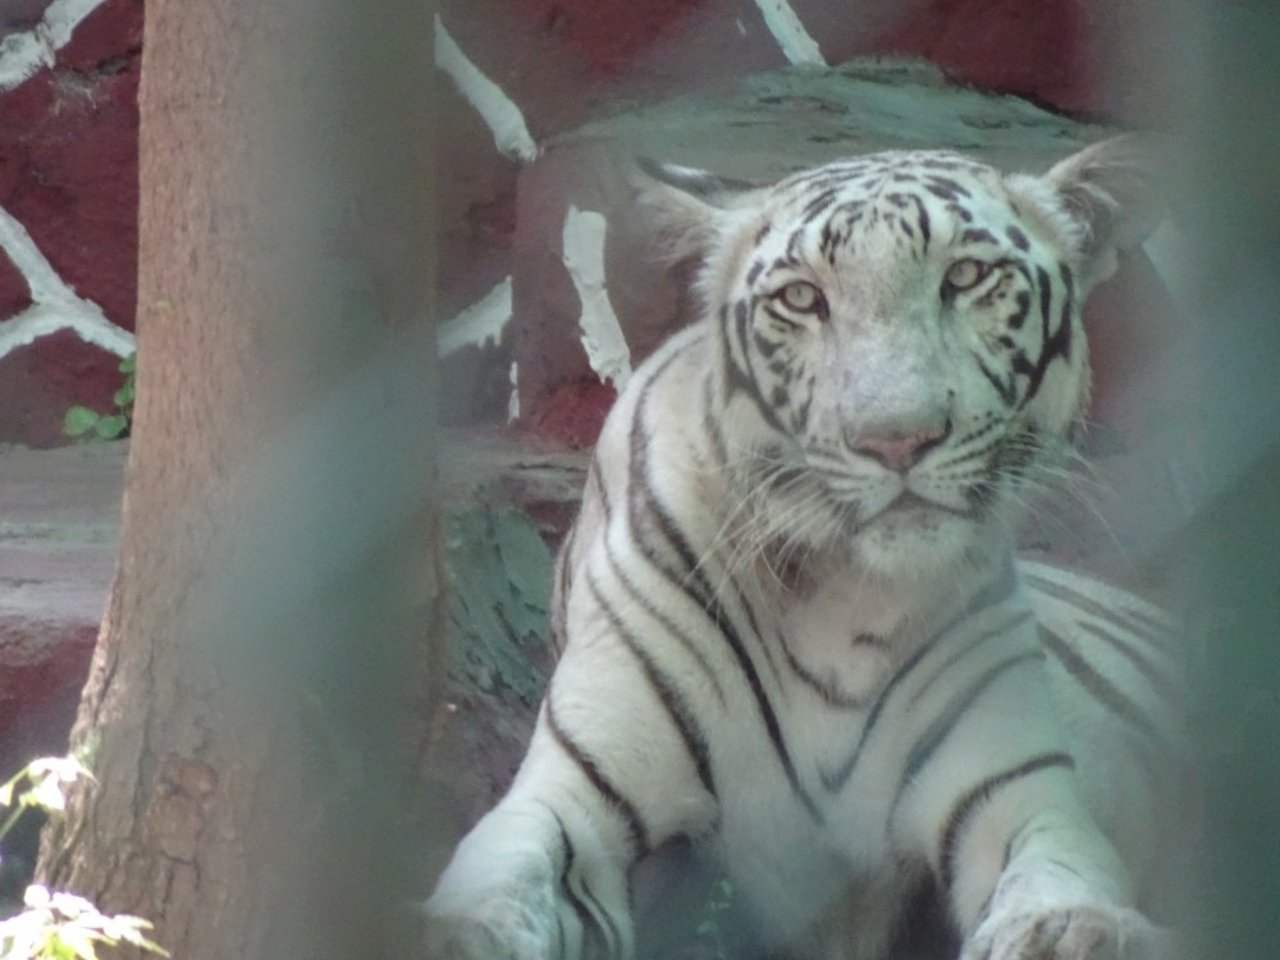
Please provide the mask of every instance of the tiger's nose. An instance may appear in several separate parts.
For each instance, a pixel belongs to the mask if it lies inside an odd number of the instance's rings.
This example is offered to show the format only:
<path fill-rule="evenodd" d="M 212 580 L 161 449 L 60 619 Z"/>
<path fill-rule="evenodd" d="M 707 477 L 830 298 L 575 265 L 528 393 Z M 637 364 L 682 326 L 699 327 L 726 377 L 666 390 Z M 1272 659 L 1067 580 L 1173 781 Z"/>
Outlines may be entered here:
<path fill-rule="evenodd" d="M 872 432 L 863 432 L 846 438 L 853 452 L 877 461 L 886 468 L 903 474 L 916 464 L 932 449 L 942 443 L 951 432 L 951 422 L 949 418 L 945 423 L 925 427 L 910 433 L 890 432 L 879 434 Z"/>

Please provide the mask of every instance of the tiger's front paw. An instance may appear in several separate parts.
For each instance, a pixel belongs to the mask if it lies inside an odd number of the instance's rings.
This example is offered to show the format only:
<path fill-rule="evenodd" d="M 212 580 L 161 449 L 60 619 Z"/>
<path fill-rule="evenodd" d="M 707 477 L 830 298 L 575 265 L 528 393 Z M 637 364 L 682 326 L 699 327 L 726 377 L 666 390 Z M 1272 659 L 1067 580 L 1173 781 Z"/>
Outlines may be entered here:
<path fill-rule="evenodd" d="M 1079 904 L 1038 909 L 995 910 L 977 929 L 964 949 L 961 960 L 1172 960 L 1176 956 L 1172 936 L 1152 924 L 1136 911 L 1104 904 Z"/>
<path fill-rule="evenodd" d="M 538 911 L 516 901 L 501 899 L 463 911 L 438 912 L 428 907 L 425 935 L 427 960 L 546 960 L 559 955 L 553 909 Z"/>

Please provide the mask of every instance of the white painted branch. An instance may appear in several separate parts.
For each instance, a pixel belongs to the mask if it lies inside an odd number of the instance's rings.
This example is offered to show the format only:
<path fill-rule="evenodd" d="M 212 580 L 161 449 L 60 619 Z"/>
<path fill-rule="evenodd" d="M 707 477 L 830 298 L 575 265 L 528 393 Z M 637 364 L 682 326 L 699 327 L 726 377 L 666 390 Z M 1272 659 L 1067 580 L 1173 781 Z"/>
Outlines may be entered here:
<path fill-rule="evenodd" d="M 602 380 L 610 381 L 618 391 L 623 388 L 631 372 L 629 349 L 607 294 L 604 260 L 605 239 L 607 224 L 604 216 L 595 211 L 581 211 L 570 205 L 563 229 L 563 260 L 578 293 L 582 306 L 579 325 L 582 331 L 581 339 L 592 368 Z"/>
<path fill-rule="evenodd" d="M 67 43 L 75 29 L 86 16 L 102 4 L 105 0 L 55 0 L 47 7 L 40 22 L 33 29 L 8 35 L 0 44 L 0 94 L 19 85 L 40 69 L 54 65 L 57 50 Z"/>
<path fill-rule="evenodd" d="M 17 349 L 28 345 L 37 339 L 63 329 L 71 329 L 84 340 L 120 357 L 125 357 L 135 351 L 135 339 L 133 334 L 111 323 L 94 304 L 85 300 L 77 303 L 35 304 L 0 324 L 0 358 Z"/>
<path fill-rule="evenodd" d="M 496 345 L 512 316 L 512 277 L 506 277 L 496 285 L 479 301 L 441 325 L 438 337 L 438 352 L 441 357 L 446 357 L 469 345 L 482 346 L 491 341 Z"/>
<path fill-rule="evenodd" d="M 516 104 L 465 55 L 450 35 L 437 14 L 435 21 L 435 64 L 452 79 L 461 93 L 477 111 L 492 132 L 498 150 L 511 158 L 526 162 L 537 159 L 538 149 L 526 126 L 523 116 Z"/>
<path fill-rule="evenodd" d="M 0 208 L 0 248 L 25 279 L 33 302 L 27 309 L 0 323 L 0 357 L 58 330 L 71 329 L 83 339 L 121 357 L 133 353 L 135 340 L 132 334 L 109 321 L 99 306 L 78 296 L 61 278 L 42 254 L 22 224 Z M 0 42 L 0 94 L 15 88 L 39 70 L 54 65 L 57 51 L 68 42 L 77 26 L 105 0 L 54 0 L 46 9 L 40 22 L 30 30 L 9 35 Z"/>
<path fill-rule="evenodd" d="M 0 248 L 26 280 L 33 304 L 19 314 L 0 323 L 0 358 L 36 339 L 61 329 L 72 329 L 83 339 L 119 356 L 126 356 L 134 350 L 134 335 L 109 321 L 98 305 L 77 295 L 58 275 L 20 222 L 0 207 Z"/>
<path fill-rule="evenodd" d="M 0 207 L 0 247 L 26 280 L 33 302 L 41 303 L 78 298 L 59 276 L 38 248 L 28 232 L 20 222 Z"/>
<path fill-rule="evenodd" d="M 518 362 L 513 360 L 509 370 L 509 377 L 510 391 L 508 401 L 508 423 L 515 423 L 520 417 L 520 407 L 518 387 Z"/>
<path fill-rule="evenodd" d="M 809 34 L 786 0 L 756 0 L 767 26 L 790 63 L 823 66 L 827 65 L 818 45 Z"/>

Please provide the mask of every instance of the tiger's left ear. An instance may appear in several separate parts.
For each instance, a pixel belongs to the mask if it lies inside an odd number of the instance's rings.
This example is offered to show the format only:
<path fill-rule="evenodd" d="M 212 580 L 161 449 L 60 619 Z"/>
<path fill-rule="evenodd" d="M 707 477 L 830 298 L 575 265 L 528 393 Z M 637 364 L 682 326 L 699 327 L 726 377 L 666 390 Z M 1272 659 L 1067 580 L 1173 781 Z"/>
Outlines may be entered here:
<path fill-rule="evenodd" d="M 1081 277 L 1087 288 L 1109 277 L 1116 270 L 1117 253 L 1140 245 L 1164 217 L 1166 203 L 1153 141 L 1138 135 L 1123 135 L 1094 144 L 1064 159 L 1039 178 L 1010 178 L 1010 191 L 1022 194 L 1032 180 L 1036 189 L 1025 190 L 1068 248 L 1067 253 L 1077 259 Z"/>
<path fill-rule="evenodd" d="M 705 256 L 731 218 L 732 211 L 749 202 L 757 195 L 758 185 L 697 169 L 640 158 L 631 176 L 634 199 L 654 223 L 664 259 L 674 262 L 690 257 Z"/>

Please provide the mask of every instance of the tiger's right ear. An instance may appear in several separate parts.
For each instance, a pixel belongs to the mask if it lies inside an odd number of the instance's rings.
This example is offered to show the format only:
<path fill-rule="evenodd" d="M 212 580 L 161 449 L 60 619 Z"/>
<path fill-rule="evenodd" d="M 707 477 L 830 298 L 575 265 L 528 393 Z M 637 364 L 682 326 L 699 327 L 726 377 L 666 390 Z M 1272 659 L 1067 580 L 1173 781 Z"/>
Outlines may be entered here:
<path fill-rule="evenodd" d="M 731 212 L 740 207 L 759 190 L 758 185 L 745 181 L 724 177 L 699 169 L 658 162 L 648 158 L 638 158 L 631 179 L 635 201 L 654 221 L 664 257 L 672 262 L 703 256 L 715 242 L 731 217 Z"/>
<path fill-rule="evenodd" d="M 1138 246 L 1154 229 L 1165 214 L 1168 169 L 1163 159 L 1170 151 L 1159 149 L 1153 136 L 1128 134 L 1098 142 L 1060 161 L 1042 177 L 1013 176 L 1006 178 L 1006 185 L 1029 200 L 1061 240 L 1078 269 L 1086 289 L 1110 276 L 1117 267 L 1117 253 Z"/>

